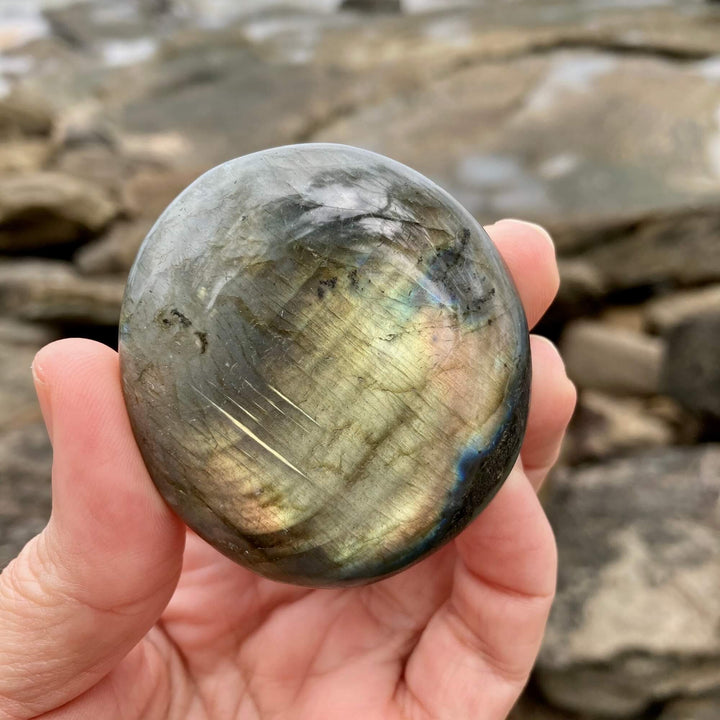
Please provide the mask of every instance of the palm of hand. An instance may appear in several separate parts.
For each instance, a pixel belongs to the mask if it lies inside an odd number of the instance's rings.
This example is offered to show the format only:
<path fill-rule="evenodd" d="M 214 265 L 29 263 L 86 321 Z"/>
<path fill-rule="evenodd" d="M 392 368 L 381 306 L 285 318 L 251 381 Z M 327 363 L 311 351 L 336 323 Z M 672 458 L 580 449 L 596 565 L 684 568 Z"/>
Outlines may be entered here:
<path fill-rule="evenodd" d="M 116 353 L 89 341 L 62 341 L 42 350 L 34 365 L 36 387 L 53 445 L 53 515 L 48 526 L 0 576 L 0 720 L 101 717 L 105 720 L 213 720 L 217 719 L 368 720 L 500 720 L 505 717 L 526 681 L 539 646 L 554 589 L 555 553 L 554 538 L 534 492 L 557 456 L 562 435 L 574 407 L 575 394 L 555 349 L 543 339 L 532 337 L 533 383 L 528 429 L 520 460 L 497 496 L 475 522 L 442 550 L 404 572 L 370 586 L 337 590 L 310 590 L 264 580 L 226 559 L 183 526 L 154 491 L 131 433 L 121 394 Z M 537 227 L 508 220 L 490 228 L 517 284 L 531 326 L 540 317 L 558 289 L 552 245 Z"/>
<path fill-rule="evenodd" d="M 172 690 L 166 699 L 155 693 L 152 702 L 159 707 L 170 703 L 173 710 L 158 717 L 207 718 L 354 718 L 378 719 L 443 717 L 446 709 L 461 700 L 463 717 L 473 708 L 490 718 L 504 716 L 527 678 L 528 666 L 525 649 L 517 653 L 517 642 L 536 644 L 540 636 L 535 630 L 527 640 L 516 637 L 517 624 L 508 629 L 507 648 L 484 645 L 455 603 L 459 594 L 470 593 L 484 604 L 477 621 L 493 624 L 518 612 L 536 616 L 540 629 L 552 595 L 552 541 L 540 522 L 538 537 L 497 538 L 504 555 L 508 539 L 520 555 L 549 553 L 549 571 L 537 587 L 507 587 L 477 575 L 465 565 L 455 543 L 402 574 L 370 586 L 335 590 L 314 590 L 275 583 L 251 574 L 219 555 L 193 534 L 188 533 L 183 572 L 172 602 L 129 664 L 141 663 L 123 679 L 134 695 L 143 683 Z M 470 680 L 477 685 L 470 698 L 456 697 Z M 114 694 L 121 695 L 123 689 L 115 685 Z M 472 659 L 471 669 L 462 666 Z M 443 667 L 451 675 L 443 678 Z"/>

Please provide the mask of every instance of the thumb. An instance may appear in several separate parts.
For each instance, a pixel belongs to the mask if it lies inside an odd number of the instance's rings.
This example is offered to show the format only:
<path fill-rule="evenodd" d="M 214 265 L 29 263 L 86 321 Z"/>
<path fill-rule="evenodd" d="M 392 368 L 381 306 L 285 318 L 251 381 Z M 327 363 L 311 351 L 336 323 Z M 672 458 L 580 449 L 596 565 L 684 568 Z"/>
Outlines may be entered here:
<path fill-rule="evenodd" d="M 184 528 L 155 491 L 133 438 L 122 395 L 117 354 L 105 346 L 86 340 L 61 340 L 40 350 L 32 366 L 38 395 L 54 448 L 52 483 L 53 502 L 50 523 L 0 575 L 0 718 L 32 717 L 62 705 L 92 687 L 120 661 L 154 624 L 172 595 L 181 568 Z"/>

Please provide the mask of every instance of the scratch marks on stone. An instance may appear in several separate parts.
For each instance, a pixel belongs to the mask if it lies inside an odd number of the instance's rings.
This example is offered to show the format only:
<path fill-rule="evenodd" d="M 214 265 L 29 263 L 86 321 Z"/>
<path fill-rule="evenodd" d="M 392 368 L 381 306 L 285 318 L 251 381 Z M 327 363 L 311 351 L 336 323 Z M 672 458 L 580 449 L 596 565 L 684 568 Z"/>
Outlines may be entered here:
<path fill-rule="evenodd" d="M 303 410 L 286 396 L 274 387 L 272 385 L 268 385 L 269 389 L 302 414 L 317 426 L 319 427 L 319 423 L 316 422 L 316 420 Z"/>
<path fill-rule="evenodd" d="M 282 463 L 305 479 L 309 479 L 305 474 L 290 462 L 283 455 L 266 443 L 244 424 L 216 403 L 196 387 L 192 384 L 191 386 L 195 391 L 215 408 L 237 428 L 266 451 Z"/>
<path fill-rule="evenodd" d="M 285 412 L 275 403 L 269 398 L 261 392 L 244 377 L 242 382 L 246 385 L 262 398 L 273 408 L 282 415 L 292 422 L 306 433 L 306 428 L 291 416 Z M 260 405 L 253 401 L 263 412 L 268 412 Z"/>
<path fill-rule="evenodd" d="M 260 424 L 260 420 L 256 416 L 251 413 L 230 396 L 225 393 L 223 393 L 227 399 L 231 402 L 237 407 L 246 415 L 259 424 Z M 208 381 L 208 385 L 209 384 L 220 392 L 222 393 L 222 390 L 212 383 Z"/>

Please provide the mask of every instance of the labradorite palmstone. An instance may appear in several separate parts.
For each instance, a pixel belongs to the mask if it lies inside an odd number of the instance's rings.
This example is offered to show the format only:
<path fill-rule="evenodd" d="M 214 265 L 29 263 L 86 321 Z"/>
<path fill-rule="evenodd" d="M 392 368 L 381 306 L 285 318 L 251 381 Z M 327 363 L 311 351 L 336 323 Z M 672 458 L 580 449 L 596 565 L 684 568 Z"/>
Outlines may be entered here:
<path fill-rule="evenodd" d="M 517 458 L 526 422 L 530 369 L 526 320 L 514 286 L 492 242 L 475 220 L 446 192 L 410 168 L 371 152 L 339 145 L 309 144 L 271 149 L 234 160 L 208 171 L 171 204 L 145 239 L 129 278 L 121 317 L 120 350 L 124 392 L 134 433 L 150 474 L 163 496 L 192 529 L 227 556 L 269 578 L 312 586 L 337 586 L 369 582 L 393 573 L 426 556 L 461 531 L 493 498 Z"/>

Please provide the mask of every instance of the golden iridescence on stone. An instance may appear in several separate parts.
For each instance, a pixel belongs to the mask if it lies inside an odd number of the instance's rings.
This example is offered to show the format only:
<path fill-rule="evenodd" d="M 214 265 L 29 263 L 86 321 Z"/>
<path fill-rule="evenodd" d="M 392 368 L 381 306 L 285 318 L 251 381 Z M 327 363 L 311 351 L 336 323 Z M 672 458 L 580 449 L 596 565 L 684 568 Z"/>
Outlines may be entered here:
<path fill-rule="evenodd" d="M 133 429 L 150 474 L 163 496 L 188 525 L 227 556 L 269 578 L 312 586 L 350 585 L 380 579 L 420 559 L 460 532 L 494 496 L 517 458 L 527 415 L 530 368 L 526 320 L 514 286 L 492 242 L 475 220 L 448 194 L 420 174 L 383 156 L 346 146 L 311 143 L 263 151 L 225 163 L 202 176 L 171 204 L 145 239 L 129 278 L 121 317 L 120 348 L 123 385 Z"/>

